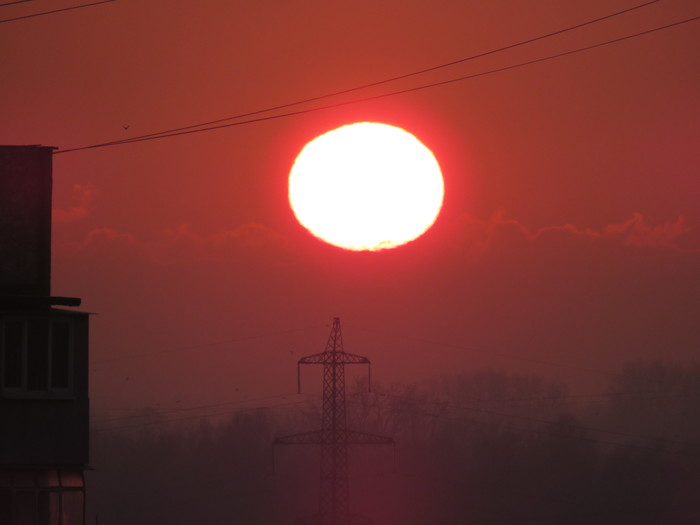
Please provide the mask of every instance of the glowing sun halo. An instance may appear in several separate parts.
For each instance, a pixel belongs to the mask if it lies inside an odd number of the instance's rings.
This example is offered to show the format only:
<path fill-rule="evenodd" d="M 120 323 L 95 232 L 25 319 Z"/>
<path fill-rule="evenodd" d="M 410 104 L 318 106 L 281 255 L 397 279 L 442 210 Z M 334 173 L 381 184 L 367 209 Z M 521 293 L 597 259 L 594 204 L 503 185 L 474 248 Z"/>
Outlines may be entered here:
<path fill-rule="evenodd" d="M 417 238 L 433 225 L 442 206 L 444 185 L 440 168 L 432 152 L 411 134 L 400 128 L 384 124 L 363 122 L 343 126 L 319 136 L 307 144 L 297 156 L 289 176 L 289 199 L 291 207 L 300 223 L 317 237 L 338 247 L 358 251 L 373 251 L 400 246 Z"/>

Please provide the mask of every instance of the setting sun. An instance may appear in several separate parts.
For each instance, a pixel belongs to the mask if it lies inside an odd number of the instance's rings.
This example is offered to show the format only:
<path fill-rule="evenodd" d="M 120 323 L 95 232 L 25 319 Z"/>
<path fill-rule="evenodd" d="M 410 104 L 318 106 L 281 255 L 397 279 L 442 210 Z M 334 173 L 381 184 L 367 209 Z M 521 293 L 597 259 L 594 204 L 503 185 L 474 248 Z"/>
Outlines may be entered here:
<path fill-rule="evenodd" d="M 377 123 L 362 122 L 343 126 L 319 136 L 307 144 L 297 156 L 289 176 L 289 202 L 299 222 L 315 236 L 338 247 L 358 251 L 373 251 L 396 247 L 420 237 L 435 221 L 442 205 L 444 185 L 439 165 L 432 152 L 413 135 L 398 127 Z"/>

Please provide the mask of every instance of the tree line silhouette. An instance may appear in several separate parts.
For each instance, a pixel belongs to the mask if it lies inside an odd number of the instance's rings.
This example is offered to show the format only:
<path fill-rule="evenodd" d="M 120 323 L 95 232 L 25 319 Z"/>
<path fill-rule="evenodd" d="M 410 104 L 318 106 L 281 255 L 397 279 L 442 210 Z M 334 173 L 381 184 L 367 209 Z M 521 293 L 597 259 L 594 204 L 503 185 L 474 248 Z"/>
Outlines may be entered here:
<path fill-rule="evenodd" d="M 483 370 L 413 384 L 373 385 L 373 393 L 359 380 L 347 394 L 348 427 L 394 437 L 397 447 L 359 447 L 350 451 L 351 505 L 354 511 L 373 518 L 377 525 L 536 524 L 612 525 L 697 524 L 700 517 L 700 365 L 659 362 L 629 364 L 611 377 L 608 388 L 598 395 L 571 395 L 564 384 L 535 376 Z M 93 432 L 91 462 L 96 469 L 88 475 L 88 517 L 101 525 L 202 523 L 211 524 L 287 524 L 316 510 L 319 480 L 318 449 L 300 446 L 271 448 L 275 436 L 317 428 L 320 416 L 317 401 L 280 409 L 241 410 L 214 424 L 206 419 L 186 420 L 175 427 L 156 424 L 163 415 L 151 409 L 143 423 L 129 428 Z"/>

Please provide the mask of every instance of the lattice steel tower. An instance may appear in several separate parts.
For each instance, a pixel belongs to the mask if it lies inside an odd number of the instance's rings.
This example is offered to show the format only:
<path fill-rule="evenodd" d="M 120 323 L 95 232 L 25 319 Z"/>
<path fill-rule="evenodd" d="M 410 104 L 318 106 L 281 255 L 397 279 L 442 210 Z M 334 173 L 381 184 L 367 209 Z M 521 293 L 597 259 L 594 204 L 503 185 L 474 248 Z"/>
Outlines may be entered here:
<path fill-rule="evenodd" d="M 318 514 L 298 519 L 295 523 L 306 525 L 347 525 L 370 524 L 371 520 L 349 512 L 349 493 L 347 448 L 349 444 L 394 444 L 393 439 L 381 436 L 350 430 L 346 426 L 345 384 L 344 364 L 370 364 L 369 358 L 344 352 L 339 318 L 334 318 L 332 330 L 325 349 L 322 353 L 302 357 L 298 362 L 298 383 L 300 391 L 300 365 L 323 365 L 323 397 L 321 429 L 277 438 L 273 444 L 316 444 L 321 445 L 321 462 L 319 504 Z"/>

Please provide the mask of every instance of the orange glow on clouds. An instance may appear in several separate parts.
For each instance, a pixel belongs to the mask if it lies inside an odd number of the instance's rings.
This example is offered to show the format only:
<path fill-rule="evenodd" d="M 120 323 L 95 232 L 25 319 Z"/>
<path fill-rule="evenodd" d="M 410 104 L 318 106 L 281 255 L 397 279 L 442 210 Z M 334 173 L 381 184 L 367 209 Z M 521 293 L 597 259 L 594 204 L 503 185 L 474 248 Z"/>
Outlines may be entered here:
<path fill-rule="evenodd" d="M 289 177 L 289 202 L 299 222 L 315 236 L 338 247 L 358 251 L 373 251 L 396 247 L 416 239 L 431 227 L 440 211 L 444 194 L 444 184 L 439 165 L 432 152 L 411 134 L 397 127 L 384 124 L 363 122 L 347 125 L 328 132 L 309 142 L 296 158 Z"/>

